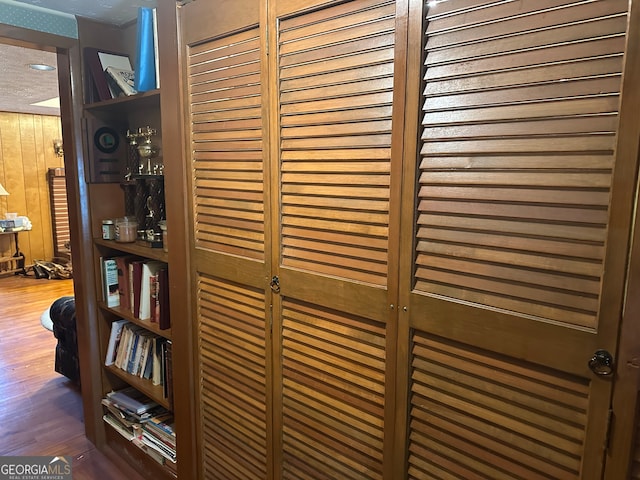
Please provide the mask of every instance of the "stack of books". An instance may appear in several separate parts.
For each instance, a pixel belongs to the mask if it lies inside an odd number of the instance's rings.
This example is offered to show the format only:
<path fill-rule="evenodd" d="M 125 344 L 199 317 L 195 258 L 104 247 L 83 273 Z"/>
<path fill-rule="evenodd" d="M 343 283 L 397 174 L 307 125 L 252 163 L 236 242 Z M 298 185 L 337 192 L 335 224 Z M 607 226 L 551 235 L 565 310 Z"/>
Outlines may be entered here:
<path fill-rule="evenodd" d="M 104 421 L 110 425 L 126 439 L 134 444 L 159 463 L 166 466 L 171 470 L 175 470 L 176 456 L 176 436 L 174 430 L 174 422 L 172 413 L 133 388 L 129 387 L 108 393 L 102 402 L 105 408 Z"/>
<path fill-rule="evenodd" d="M 124 437 L 128 440 L 132 440 L 136 438 L 143 438 L 142 425 L 158 414 L 164 414 L 167 410 L 132 387 L 128 387 L 121 390 L 109 392 L 102 401 L 106 411 L 103 416 L 103 420 L 110 425 Z"/>
<path fill-rule="evenodd" d="M 175 463 L 176 459 L 176 436 L 174 430 L 174 419 L 172 413 L 166 412 L 163 414 L 158 414 L 149 419 L 148 421 L 142 424 L 142 442 L 147 448 L 152 450 L 163 457 L 165 462 Z"/>

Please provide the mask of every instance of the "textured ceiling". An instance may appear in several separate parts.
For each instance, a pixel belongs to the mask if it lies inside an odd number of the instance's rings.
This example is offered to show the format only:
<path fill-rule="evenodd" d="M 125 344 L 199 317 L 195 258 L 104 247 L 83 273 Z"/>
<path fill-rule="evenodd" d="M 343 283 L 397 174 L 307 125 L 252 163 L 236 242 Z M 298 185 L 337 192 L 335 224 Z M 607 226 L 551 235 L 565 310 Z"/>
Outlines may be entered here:
<path fill-rule="evenodd" d="M 37 107 L 29 104 L 57 97 L 58 93 L 57 71 L 44 72 L 32 70 L 26 66 L 31 63 L 43 63 L 56 66 L 56 55 L 48 52 L 0 44 L 0 111 L 5 111 L 51 115 L 59 115 L 59 108 Z M 17 2 L 27 4 L 54 11 L 85 17 L 104 22 L 119 25 L 136 20 L 138 7 L 156 7 L 157 0 L 17 0 Z"/>
<path fill-rule="evenodd" d="M 50 115 L 59 115 L 59 108 L 36 107 L 30 104 L 50 99 L 58 96 L 58 90 L 57 71 L 36 71 L 28 67 L 28 63 L 41 63 L 56 66 L 56 54 L 38 50 L 0 44 L 0 110 L 14 112 Z"/>
<path fill-rule="evenodd" d="M 137 10 L 139 6 L 148 7 L 154 7 L 158 4 L 156 0 L 16 0 L 17 2 L 31 5 L 68 14 L 90 18 L 112 24 L 121 25 L 135 19 L 137 15 Z"/>

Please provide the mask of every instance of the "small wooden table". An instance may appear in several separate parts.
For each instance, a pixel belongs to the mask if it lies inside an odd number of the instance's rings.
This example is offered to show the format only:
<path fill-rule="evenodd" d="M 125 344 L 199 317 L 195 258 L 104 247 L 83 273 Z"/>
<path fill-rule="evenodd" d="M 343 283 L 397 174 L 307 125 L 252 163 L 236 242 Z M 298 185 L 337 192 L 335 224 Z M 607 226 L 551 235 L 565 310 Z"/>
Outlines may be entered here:
<path fill-rule="evenodd" d="M 0 257 L 0 268 L 8 264 L 11 268 L 4 270 L 0 269 L 0 274 L 12 273 L 16 274 L 22 274 L 26 275 L 25 262 L 25 258 L 19 249 L 19 243 L 18 234 L 28 230 L 20 229 L 22 230 L 6 231 L 0 232 L 0 236 L 10 235 L 14 235 L 15 252 L 11 257 Z"/>

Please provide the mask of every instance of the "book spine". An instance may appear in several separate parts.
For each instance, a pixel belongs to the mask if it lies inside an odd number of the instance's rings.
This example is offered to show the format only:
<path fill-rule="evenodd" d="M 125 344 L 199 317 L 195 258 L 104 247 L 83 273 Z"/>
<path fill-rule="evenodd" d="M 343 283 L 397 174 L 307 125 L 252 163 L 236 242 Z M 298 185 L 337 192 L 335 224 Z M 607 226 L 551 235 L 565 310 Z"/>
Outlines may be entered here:
<path fill-rule="evenodd" d="M 128 323 L 126 320 L 118 320 L 111 323 L 111 332 L 105 360 L 105 365 L 108 366 L 113 365 L 119 349 L 123 329 L 125 324 Z"/>
<path fill-rule="evenodd" d="M 120 299 L 118 277 L 118 270 L 116 260 L 108 258 L 104 260 L 104 283 L 105 301 L 108 307 L 116 307 L 120 305 Z"/>
<path fill-rule="evenodd" d="M 139 331 L 134 332 L 134 336 L 132 344 L 131 351 L 129 355 L 129 359 L 126 370 L 128 373 L 133 374 L 135 367 L 136 357 L 139 353 L 138 347 L 140 340 L 141 336 Z"/>
<path fill-rule="evenodd" d="M 159 89 L 160 87 L 159 59 L 158 29 L 157 8 L 152 8 L 153 32 L 154 57 L 155 75 L 155 87 Z"/>
<path fill-rule="evenodd" d="M 161 337 L 157 337 L 154 339 L 153 350 L 153 363 L 151 376 L 153 385 L 160 385 L 163 383 L 162 370 L 162 362 L 164 358 L 162 351 L 165 340 Z"/>
<path fill-rule="evenodd" d="M 121 335 L 120 344 L 118 350 L 116 354 L 114 365 L 118 368 L 122 369 L 122 366 L 124 362 L 129 346 L 131 330 L 131 324 L 126 324 L 123 328 Z"/>
<path fill-rule="evenodd" d="M 97 94 L 97 99 L 101 101 L 108 100 L 112 98 L 110 90 L 103 70 L 100 61 L 98 54 L 98 49 L 86 47 L 84 50 L 84 54 L 86 65 L 88 68 L 89 77 L 93 80 L 93 84 Z"/>
<path fill-rule="evenodd" d="M 133 305 L 132 313 L 135 318 L 140 318 L 140 307 L 141 287 L 142 277 L 143 261 L 134 261 L 132 264 L 132 294 L 133 298 L 132 307 Z"/>
<path fill-rule="evenodd" d="M 153 323 L 158 323 L 160 315 L 159 290 L 159 273 L 157 272 L 151 274 L 149 278 L 150 286 L 149 285 L 150 299 L 150 321 Z"/>
<path fill-rule="evenodd" d="M 129 279 L 128 258 L 124 256 L 116 257 L 115 260 L 117 265 L 118 283 L 119 292 L 120 298 L 120 306 L 128 311 L 130 308 Z"/>
<path fill-rule="evenodd" d="M 156 86 L 153 35 L 153 13 L 151 8 L 145 7 L 138 7 L 136 50 L 135 88 L 138 92 L 142 92 L 154 89 Z"/>
<path fill-rule="evenodd" d="M 173 386 L 172 351 L 172 341 L 167 339 L 164 345 L 164 364 L 163 375 L 164 379 L 163 388 L 164 397 L 168 400 L 173 409 Z"/>
<path fill-rule="evenodd" d="M 162 330 L 171 328 L 170 319 L 169 292 L 169 285 L 168 268 L 163 268 L 159 271 L 158 280 L 158 308 L 159 306 L 158 318 L 159 328 Z"/>

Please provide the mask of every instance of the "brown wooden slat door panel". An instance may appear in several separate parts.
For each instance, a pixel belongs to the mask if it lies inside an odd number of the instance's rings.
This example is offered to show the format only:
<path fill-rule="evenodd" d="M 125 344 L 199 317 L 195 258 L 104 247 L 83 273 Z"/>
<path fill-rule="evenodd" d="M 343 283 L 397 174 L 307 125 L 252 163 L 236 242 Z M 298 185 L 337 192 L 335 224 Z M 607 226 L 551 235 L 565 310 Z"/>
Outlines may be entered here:
<path fill-rule="evenodd" d="M 308 304 L 285 299 L 283 307 L 283 457 L 282 478 L 318 478 L 365 479 L 382 478 L 385 380 L 385 331 L 384 324 Z"/>
<path fill-rule="evenodd" d="M 612 380 L 595 376 L 586 365 L 596 349 L 604 348 L 615 354 L 628 236 L 628 201 L 634 187 L 614 171 L 631 171 L 637 159 L 616 157 L 624 132 L 619 112 L 629 3 L 615 0 L 596 2 L 549 0 L 528 3 L 516 2 L 452 0 L 423 3 L 423 80 L 419 100 L 417 161 L 408 157 L 406 180 L 417 174 L 415 191 L 404 194 L 413 193 L 415 222 L 404 225 L 400 298 L 407 311 L 400 319 L 400 337 L 408 341 L 405 359 L 408 398 L 400 388 L 399 402 L 408 401 L 407 478 L 593 479 L 601 477 Z"/>
<path fill-rule="evenodd" d="M 601 29 L 594 29 L 599 19 L 588 19 L 578 24 L 542 24 L 536 29 L 513 32 L 505 38 L 500 22 L 473 26 L 481 40 L 469 45 L 453 42 L 431 49 L 427 40 L 425 70 L 426 90 L 423 112 L 423 141 L 421 150 L 416 290 L 451 297 L 588 328 L 596 328 L 599 286 L 602 270 L 615 137 L 627 11 L 616 11 Z M 467 93 L 464 86 L 445 91 L 437 85 L 440 78 L 486 76 L 538 65 L 573 62 L 577 59 L 598 61 L 600 57 L 619 58 L 618 71 L 602 76 L 568 76 L 557 82 L 547 80 L 498 85 L 492 83 L 490 91 Z M 429 14 L 428 36 L 445 36 L 469 24 L 469 16 L 498 15 L 509 18 L 510 6 L 488 5 L 483 9 L 452 15 Z M 449 261 L 454 259 L 467 267 L 450 269 Z M 452 23 L 457 16 L 466 18 L 456 29 Z M 554 232 L 557 223 L 574 229 Z M 611 119 L 605 126 L 594 121 L 599 117 Z M 484 191 L 499 192 L 500 198 L 490 198 Z M 573 124 L 587 117 L 591 121 L 577 126 Z M 556 54 L 555 49 L 565 49 L 571 54 Z M 433 196 L 431 187 L 441 187 Z M 549 279 L 557 286 L 550 291 Z M 586 288 L 578 288 L 577 277 Z M 456 188 L 453 196 L 445 189 Z M 472 277 L 466 272 L 482 272 Z M 535 165 L 539 157 L 544 165 Z M 516 275 L 520 284 L 512 284 Z"/>
<path fill-rule="evenodd" d="M 200 292 L 197 305 L 198 325 L 198 340 L 200 420 L 202 428 L 202 464 L 203 478 L 228 479 L 267 478 L 267 463 L 266 352 L 264 306 L 264 292 L 205 275 L 201 275 L 196 286 Z"/>
<path fill-rule="evenodd" d="M 189 218 L 195 319 L 197 346 L 193 359 L 196 366 L 198 427 L 198 478 L 236 480 L 272 478 L 273 456 L 270 387 L 271 351 L 267 261 L 269 254 L 265 168 L 266 149 L 263 143 L 267 124 L 263 114 L 266 94 L 263 41 L 260 26 L 260 7 L 257 1 L 247 0 L 238 2 L 222 2 L 215 6 L 200 2 L 189 3 L 181 8 L 180 27 L 184 50 L 184 79 L 187 90 L 185 124 L 188 133 L 191 176 L 189 185 L 192 201 L 192 210 Z"/>
<path fill-rule="evenodd" d="M 280 132 L 281 138 L 282 266 L 383 286 L 387 284 L 388 268 L 388 239 L 392 118 L 395 5 L 390 2 L 347 2 L 351 10 L 343 14 L 344 6 L 331 7 L 309 15 L 307 24 L 298 16 L 279 22 Z"/>
<path fill-rule="evenodd" d="M 273 185 L 279 184 L 272 217 L 280 220 L 274 232 L 273 264 L 277 266 L 281 290 L 274 303 L 274 325 L 281 333 L 280 381 L 282 392 L 280 420 L 282 424 L 282 455 L 278 471 L 282 478 L 310 478 L 372 479 L 391 478 L 394 402 L 393 387 L 396 335 L 394 300 L 397 290 L 397 246 L 401 160 L 401 141 L 402 121 L 404 71 L 396 53 L 406 34 L 401 18 L 406 18 L 406 3 L 381 0 L 358 0 L 343 2 L 278 2 L 268 24 L 277 32 L 270 48 L 278 53 L 272 60 L 272 77 L 278 87 L 272 117 L 272 158 L 279 160 L 274 164 Z"/>
<path fill-rule="evenodd" d="M 255 28 L 250 30 L 192 47 L 189 52 L 189 79 L 192 131 L 192 146 L 195 222 L 194 236 L 197 248 L 264 261 L 264 191 L 262 149 L 262 124 L 260 76 L 260 49 L 259 30 Z"/>
<path fill-rule="evenodd" d="M 585 380 L 480 350 L 474 349 L 417 332 L 413 338 L 412 366 L 410 470 L 410 478 L 440 478 L 450 472 L 462 478 L 565 479 L 578 478 L 586 427 L 589 388 Z"/>

